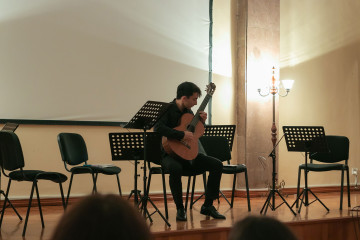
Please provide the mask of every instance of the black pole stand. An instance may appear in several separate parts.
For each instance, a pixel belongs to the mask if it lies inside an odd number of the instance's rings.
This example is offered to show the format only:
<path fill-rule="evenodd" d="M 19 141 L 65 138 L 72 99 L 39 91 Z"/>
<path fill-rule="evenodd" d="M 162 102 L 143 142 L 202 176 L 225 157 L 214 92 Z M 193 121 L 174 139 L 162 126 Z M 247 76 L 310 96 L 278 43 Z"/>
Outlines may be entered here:
<path fill-rule="evenodd" d="M 296 216 L 296 214 L 281 194 L 276 188 L 276 174 L 277 176 L 276 169 L 276 154 L 275 152 L 276 148 L 284 136 L 281 137 L 281 138 L 274 147 L 270 154 L 269 155 L 272 159 L 273 166 L 272 175 L 272 185 L 266 200 L 260 212 L 261 215 L 265 209 L 264 215 L 266 215 L 269 205 L 271 210 L 274 211 L 278 208 L 285 203 L 292 213 Z M 277 206 L 275 206 L 275 198 L 276 194 L 278 194 L 282 200 L 283 202 Z"/>
<path fill-rule="evenodd" d="M 171 226 L 170 224 L 149 197 L 146 189 L 147 187 L 147 162 L 146 131 L 152 128 L 160 118 L 167 110 L 170 104 L 161 102 L 147 101 L 129 122 L 123 128 L 142 129 L 143 131 L 144 157 L 144 163 L 143 172 L 144 170 L 143 179 L 143 186 L 144 184 L 143 191 L 144 195 L 141 199 L 140 204 L 143 212 L 145 219 L 147 213 L 150 221 L 152 223 L 151 215 L 157 212 L 169 227 Z M 148 214 L 147 205 L 149 201 L 156 211 L 152 214 Z"/>
<path fill-rule="evenodd" d="M 305 152 L 305 167 L 304 171 L 305 179 L 305 185 L 301 193 L 297 197 L 297 198 L 291 207 L 293 207 L 296 203 L 296 208 L 299 207 L 298 212 L 300 214 L 303 203 L 306 207 L 318 200 L 324 208 L 329 211 L 325 204 L 314 194 L 308 186 L 308 177 L 307 179 L 308 172 L 307 167 L 308 161 L 308 157 L 310 154 L 310 152 L 329 152 L 325 136 L 325 132 L 323 127 L 289 126 L 283 126 L 283 128 L 286 140 L 288 151 L 292 151 Z M 308 194 L 309 192 L 315 197 L 315 200 L 309 203 Z M 298 203 L 301 197 L 301 199 L 300 208 Z"/>
<path fill-rule="evenodd" d="M 138 163 L 143 157 L 143 136 L 142 132 L 130 132 L 128 133 L 109 133 L 109 138 L 111 150 L 112 158 L 113 161 L 122 160 L 135 160 L 134 167 L 135 167 L 134 176 L 134 189 L 130 193 L 128 200 L 134 195 L 134 205 L 138 205 L 139 201 L 141 198 L 141 192 L 138 188 L 138 177 L 140 176 L 137 171 L 138 167 Z"/>

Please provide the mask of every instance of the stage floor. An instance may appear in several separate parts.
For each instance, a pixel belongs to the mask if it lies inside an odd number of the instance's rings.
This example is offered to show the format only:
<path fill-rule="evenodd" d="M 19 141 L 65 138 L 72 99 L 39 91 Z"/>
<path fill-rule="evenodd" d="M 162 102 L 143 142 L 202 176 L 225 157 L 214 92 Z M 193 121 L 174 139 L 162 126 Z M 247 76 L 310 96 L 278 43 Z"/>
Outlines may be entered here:
<path fill-rule="evenodd" d="M 234 208 L 231 209 L 224 199 L 221 198 L 220 203 L 215 202 L 215 206 L 218 208 L 219 212 L 225 214 L 227 220 L 214 220 L 200 214 L 201 200 L 187 213 L 188 221 L 184 222 L 178 222 L 175 220 L 176 212 L 175 206 L 171 200 L 169 204 L 169 221 L 172 227 L 168 227 L 157 212 L 152 217 L 153 223 L 149 226 L 156 239 L 226 239 L 229 231 L 235 222 L 249 215 L 260 215 L 260 211 L 265 201 L 265 197 L 251 198 L 251 205 L 252 211 L 248 213 L 246 198 L 236 198 L 234 204 Z M 322 224 L 320 233 L 323 239 L 349 239 L 355 237 L 355 232 L 354 223 L 351 209 L 356 206 L 360 206 L 360 191 L 352 191 L 351 196 L 352 208 L 347 208 L 347 195 L 344 196 L 344 201 L 343 210 L 339 210 L 339 204 L 340 200 L 339 193 L 319 193 L 318 196 L 330 210 L 329 213 L 318 201 L 307 207 L 303 207 L 300 214 L 295 217 L 285 204 L 274 211 L 268 210 L 267 215 L 275 218 L 285 223 L 291 227 L 301 239 L 310 239 L 306 237 L 307 227 L 316 226 Z M 29 220 L 26 236 L 27 240 L 49 239 L 51 234 L 63 212 L 61 206 L 44 206 L 43 210 L 45 223 L 45 227 L 42 231 L 40 219 L 37 207 L 32 208 Z M 2 228 L 0 238 L 4 240 L 21 239 L 23 224 L 11 209 L 7 209 L 5 214 Z M 162 201 L 154 201 L 154 202 L 164 215 L 164 205 Z M 26 208 L 16 208 L 24 218 L 26 214 Z M 290 205 L 294 202 L 295 196 L 291 195 L 286 197 Z M 281 204 L 281 199 L 276 197 L 276 205 Z M 333 230 L 339 232 L 339 238 L 332 233 Z M 337 229 L 332 229 L 333 224 Z M 148 207 L 151 213 L 152 207 Z M 310 233 L 314 236 L 314 230 Z"/>

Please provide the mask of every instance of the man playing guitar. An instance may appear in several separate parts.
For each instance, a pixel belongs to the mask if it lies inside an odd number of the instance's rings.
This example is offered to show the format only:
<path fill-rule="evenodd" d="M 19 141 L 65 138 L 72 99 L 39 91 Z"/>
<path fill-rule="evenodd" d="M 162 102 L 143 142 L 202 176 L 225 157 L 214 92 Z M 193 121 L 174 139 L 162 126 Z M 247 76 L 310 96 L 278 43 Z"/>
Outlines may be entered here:
<path fill-rule="evenodd" d="M 181 221 L 186 221 L 187 219 L 182 197 L 182 185 L 181 178 L 184 171 L 200 172 L 208 171 L 209 173 L 205 195 L 205 200 L 203 205 L 202 205 L 200 213 L 204 215 L 210 216 L 216 219 L 225 219 L 225 216 L 220 214 L 213 205 L 213 200 L 217 199 L 219 195 L 219 189 L 223 166 L 221 161 L 215 158 L 206 155 L 202 153 L 198 153 L 196 157 L 191 161 L 186 160 L 169 154 L 163 150 L 163 155 L 161 163 L 163 169 L 170 173 L 169 179 L 169 183 L 175 204 L 176 204 L 177 212 L 176 220 Z M 182 116 L 186 113 L 192 113 L 191 108 L 195 105 L 197 105 L 197 101 L 201 94 L 200 88 L 191 82 L 183 82 L 178 86 L 176 99 L 173 100 L 168 110 L 161 118 L 155 126 L 154 130 L 166 138 L 178 140 L 184 142 L 190 142 L 195 140 L 193 132 L 187 130 L 181 131 L 173 129 L 179 125 Z M 207 114 L 204 111 L 199 112 L 200 121 L 204 124 L 207 118 Z"/>

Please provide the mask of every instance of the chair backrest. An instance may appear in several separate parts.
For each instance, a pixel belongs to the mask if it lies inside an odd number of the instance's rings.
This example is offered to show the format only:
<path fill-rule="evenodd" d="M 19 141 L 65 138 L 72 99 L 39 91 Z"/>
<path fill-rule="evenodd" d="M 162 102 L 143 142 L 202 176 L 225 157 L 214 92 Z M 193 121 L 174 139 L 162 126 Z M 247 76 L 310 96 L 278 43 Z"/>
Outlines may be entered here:
<path fill-rule="evenodd" d="M 236 125 L 206 125 L 205 128 L 204 136 L 222 136 L 227 138 L 228 140 L 230 151 L 232 151 L 233 143 L 236 127 Z"/>
<path fill-rule="evenodd" d="M 226 137 L 222 136 L 202 136 L 200 139 L 201 143 L 203 146 L 205 150 L 207 155 L 210 156 L 214 157 L 222 161 L 229 161 L 231 158 L 231 153 L 228 139 Z"/>
<path fill-rule="evenodd" d="M 349 157 L 349 140 L 347 137 L 343 136 L 338 136 L 326 135 L 326 140 L 328 145 L 329 151 L 328 153 L 310 153 L 310 159 L 312 159 L 320 162 L 329 163 L 333 163 L 345 160 L 346 164 Z"/>
<path fill-rule="evenodd" d="M 160 165 L 161 165 L 161 161 L 162 155 L 163 154 L 161 150 L 161 144 L 162 137 L 159 133 L 155 132 L 149 132 L 147 133 L 146 144 L 146 148 L 147 160 L 149 164 L 151 162 Z"/>
<path fill-rule="evenodd" d="M 14 132 L 6 131 L 0 131 L 0 164 L 2 168 L 6 170 L 11 171 L 24 167 L 24 159 L 21 145 L 18 137 Z"/>
<path fill-rule="evenodd" d="M 83 138 L 80 134 L 74 133 L 60 133 L 58 136 L 58 142 L 61 154 L 62 160 L 68 164 L 71 165 L 77 165 L 83 163 L 85 163 L 88 159 L 88 154 L 85 142 Z"/>

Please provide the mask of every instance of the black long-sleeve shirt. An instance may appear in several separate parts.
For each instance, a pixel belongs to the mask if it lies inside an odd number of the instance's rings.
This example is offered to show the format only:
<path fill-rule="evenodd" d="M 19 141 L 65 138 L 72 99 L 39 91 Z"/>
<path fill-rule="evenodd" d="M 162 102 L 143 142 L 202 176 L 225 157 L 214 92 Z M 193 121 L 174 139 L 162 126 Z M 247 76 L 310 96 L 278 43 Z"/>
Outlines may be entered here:
<path fill-rule="evenodd" d="M 169 108 L 165 114 L 161 117 L 154 127 L 154 131 L 165 137 L 179 140 L 183 139 L 185 134 L 183 131 L 181 131 L 174 129 L 176 127 L 180 125 L 180 121 L 183 114 L 188 113 L 189 113 L 193 114 L 192 110 L 186 108 L 182 111 L 181 112 L 176 103 L 176 99 L 174 99 L 170 104 Z M 200 141 L 198 141 L 199 150 L 199 154 L 200 153 L 207 155 Z M 161 149 L 164 150 L 162 146 L 161 144 Z"/>
<path fill-rule="evenodd" d="M 183 131 L 179 131 L 174 129 L 175 127 L 179 126 L 182 115 L 186 113 L 194 113 L 190 110 L 185 108 L 182 112 L 181 112 L 176 103 L 176 99 L 174 99 L 171 103 L 168 110 L 167 111 L 159 120 L 154 127 L 154 131 L 158 132 L 161 135 L 166 137 L 169 138 L 180 140 L 184 137 L 184 133 Z"/>

